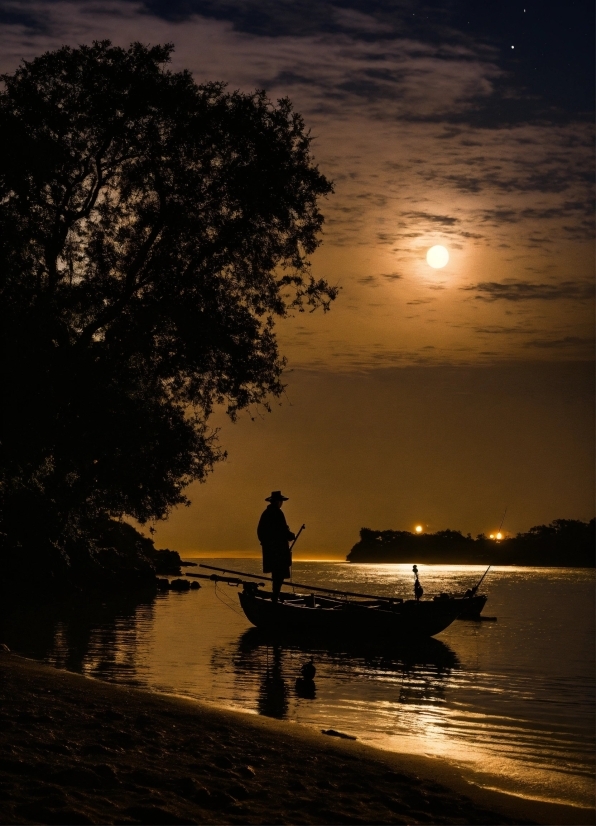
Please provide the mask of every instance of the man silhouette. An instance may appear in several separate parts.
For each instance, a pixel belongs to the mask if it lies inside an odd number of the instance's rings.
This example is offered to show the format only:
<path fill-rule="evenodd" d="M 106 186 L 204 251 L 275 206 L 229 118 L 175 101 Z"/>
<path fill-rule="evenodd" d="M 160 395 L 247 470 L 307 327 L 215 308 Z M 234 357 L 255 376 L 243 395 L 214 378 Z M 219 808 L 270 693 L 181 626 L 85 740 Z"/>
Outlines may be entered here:
<path fill-rule="evenodd" d="M 272 582 L 273 602 L 277 602 L 281 588 L 284 579 L 289 578 L 292 559 L 289 542 L 295 538 L 295 534 L 290 531 L 282 510 L 283 502 L 289 500 L 279 490 L 274 492 L 264 500 L 270 503 L 260 517 L 257 529 L 257 535 L 262 547 L 263 557 L 263 572 L 272 574 Z"/>

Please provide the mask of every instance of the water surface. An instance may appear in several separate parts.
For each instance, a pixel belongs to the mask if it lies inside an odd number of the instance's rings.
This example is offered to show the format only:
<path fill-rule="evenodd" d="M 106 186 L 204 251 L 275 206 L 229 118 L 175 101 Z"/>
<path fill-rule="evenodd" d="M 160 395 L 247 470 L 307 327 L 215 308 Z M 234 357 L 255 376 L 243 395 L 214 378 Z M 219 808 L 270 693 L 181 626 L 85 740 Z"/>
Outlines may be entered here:
<path fill-rule="evenodd" d="M 126 600 L 4 612 L 3 635 L 10 647 L 63 668 L 101 678 L 189 696 L 220 705 L 353 734 L 367 744 L 400 752 L 439 756 L 466 768 L 478 784 L 525 796 L 591 807 L 594 803 L 595 742 L 594 611 L 594 570 L 508 568 L 492 569 L 485 583 L 489 599 L 484 614 L 498 617 L 497 622 L 456 622 L 435 639 L 415 649 L 384 651 L 346 645 L 333 648 L 290 644 L 273 647 L 243 616 L 234 587 L 205 583 L 200 591 L 164 594 L 142 604 Z M 294 580 L 339 588 L 410 597 L 412 590 L 411 565 L 362 565 L 296 561 L 293 572 Z M 466 589 L 484 572 L 472 566 L 418 566 L 426 594 Z M 317 669 L 314 688 L 297 683 L 302 664 L 312 656 Z M 221 561 L 219 565 L 259 573 L 258 560 Z"/>

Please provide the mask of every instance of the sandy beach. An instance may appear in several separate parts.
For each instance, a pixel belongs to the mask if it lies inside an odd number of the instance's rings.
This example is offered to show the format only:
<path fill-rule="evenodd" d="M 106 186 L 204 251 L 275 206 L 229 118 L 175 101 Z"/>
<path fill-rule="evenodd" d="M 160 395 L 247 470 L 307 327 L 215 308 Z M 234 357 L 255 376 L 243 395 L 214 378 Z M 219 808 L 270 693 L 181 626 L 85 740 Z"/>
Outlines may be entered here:
<path fill-rule="evenodd" d="M 428 758 L 387 753 L 300 726 L 205 706 L 193 701 L 108 684 L 63 671 L 5 652 L 0 657 L 0 795 L 0 823 L 95 823 L 441 823 L 468 824 L 593 822 L 588 812 L 513 798 L 473 787 L 457 771 Z"/>

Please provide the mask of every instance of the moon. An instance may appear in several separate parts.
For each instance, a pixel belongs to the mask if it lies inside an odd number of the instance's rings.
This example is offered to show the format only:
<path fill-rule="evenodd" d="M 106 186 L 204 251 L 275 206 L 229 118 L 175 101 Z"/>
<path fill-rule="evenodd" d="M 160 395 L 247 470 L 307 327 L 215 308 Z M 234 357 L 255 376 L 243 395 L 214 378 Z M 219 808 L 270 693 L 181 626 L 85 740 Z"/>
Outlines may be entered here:
<path fill-rule="evenodd" d="M 428 250 L 426 257 L 427 262 L 432 268 L 439 269 L 445 267 L 449 261 L 449 252 L 443 245 L 435 245 Z"/>

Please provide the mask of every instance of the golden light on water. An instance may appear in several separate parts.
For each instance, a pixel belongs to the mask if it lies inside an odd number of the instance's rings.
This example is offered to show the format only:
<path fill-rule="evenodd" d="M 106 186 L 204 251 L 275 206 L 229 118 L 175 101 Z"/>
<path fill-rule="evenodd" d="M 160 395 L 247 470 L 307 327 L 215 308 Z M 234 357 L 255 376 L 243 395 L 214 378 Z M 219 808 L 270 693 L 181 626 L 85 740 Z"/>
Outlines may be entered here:
<path fill-rule="evenodd" d="M 422 526 L 418 525 L 415 529 L 416 533 L 421 533 L 423 529 Z"/>
<path fill-rule="evenodd" d="M 437 269 L 445 267 L 449 261 L 449 252 L 443 245 L 435 245 L 427 251 L 426 259 L 428 264 L 433 268 Z"/>

